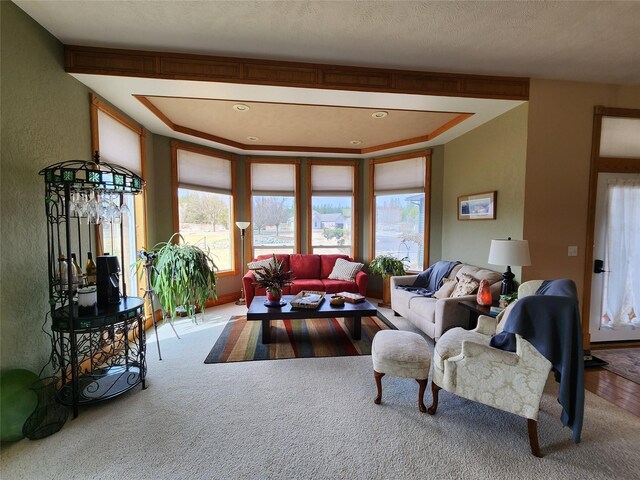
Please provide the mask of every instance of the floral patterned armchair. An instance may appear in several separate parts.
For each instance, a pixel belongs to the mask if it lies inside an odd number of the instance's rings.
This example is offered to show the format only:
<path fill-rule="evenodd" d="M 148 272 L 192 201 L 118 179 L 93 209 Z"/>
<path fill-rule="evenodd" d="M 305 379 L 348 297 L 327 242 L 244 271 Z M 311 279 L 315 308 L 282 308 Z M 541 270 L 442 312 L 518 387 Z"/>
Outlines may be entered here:
<path fill-rule="evenodd" d="M 427 413 L 435 414 L 438 403 L 438 392 L 442 389 L 467 399 L 475 401 L 527 418 L 530 444 L 532 455 L 541 456 L 537 437 L 537 418 L 542 395 L 552 364 L 527 341 L 519 335 L 516 335 L 516 352 L 511 352 L 502 350 L 489 346 L 491 336 L 500 332 L 514 304 L 513 303 L 501 314 L 500 323 L 496 325 L 496 319 L 486 316 L 479 316 L 478 325 L 474 330 L 466 330 L 460 327 L 449 330 L 442 335 L 436 344 L 432 363 L 433 367 L 432 382 L 433 402 Z M 534 294 L 543 281 L 530 281 L 522 284 L 518 291 L 518 298 Z"/>

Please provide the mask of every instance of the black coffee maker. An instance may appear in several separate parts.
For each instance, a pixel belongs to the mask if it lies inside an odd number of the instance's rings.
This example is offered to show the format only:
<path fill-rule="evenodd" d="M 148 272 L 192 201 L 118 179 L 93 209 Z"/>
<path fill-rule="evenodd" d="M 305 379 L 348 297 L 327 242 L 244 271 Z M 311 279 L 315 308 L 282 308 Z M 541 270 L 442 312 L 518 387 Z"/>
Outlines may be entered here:
<path fill-rule="evenodd" d="M 97 303 L 99 308 L 105 308 L 111 305 L 118 305 L 120 302 L 120 295 L 119 280 L 120 268 L 117 256 L 112 256 L 107 254 L 102 256 L 98 256 L 96 260 L 97 273 L 96 275 L 97 297 Z"/>

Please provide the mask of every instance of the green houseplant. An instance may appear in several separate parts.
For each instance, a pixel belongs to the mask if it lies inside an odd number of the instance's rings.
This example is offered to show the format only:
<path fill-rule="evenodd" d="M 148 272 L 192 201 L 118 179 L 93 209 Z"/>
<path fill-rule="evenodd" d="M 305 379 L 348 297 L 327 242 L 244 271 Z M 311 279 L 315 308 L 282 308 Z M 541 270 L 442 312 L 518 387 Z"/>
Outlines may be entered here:
<path fill-rule="evenodd" d="M 399 259 L 390 255 L 378 255 L 369 263 L 369 272 L 372 274 L 376 274 L 382 276 L 383 282 L 383 294 L 382 302 L 379 303 L 379 306 L 389 308 L 391 303 L 390 294 L 390 277 L 404 275 L 406 274 L 405 263 L 408 259 L 407 258 Z"/>
<path fill-rule="evenodd" d="M 188 244 L 180 234 L 176 233 L 166 242 L 157 244 L 153 249 L 156 253 L 156 258 L 151 283 L 162 305 L 172 317 L 176 316 L 177 310 L 181 307 L 185 309 L 188 316 L 193 317 L 198 307 L 204 308 L 206 302 L 210 297 L 217 298 L 216 287 L 216 273 L 217 268 L 208 249 L 203 249 L 196 245 Z M 179 238 L 179 242 L 173 241 Z"/>
<path fill-rule="evenodd" d="M 285 271 L 283 261 L 277 261 L 275 254 L 273 254 L 272 261 L 265 266 L 253 269 L 256 279 L 252 284 L 266 289 L 268 301 L 272 303 L 279 302 L 282 295 L 282 289 L 286 286 L 291 284 L 293 279 L 292 275 L 293 271 Z"/>

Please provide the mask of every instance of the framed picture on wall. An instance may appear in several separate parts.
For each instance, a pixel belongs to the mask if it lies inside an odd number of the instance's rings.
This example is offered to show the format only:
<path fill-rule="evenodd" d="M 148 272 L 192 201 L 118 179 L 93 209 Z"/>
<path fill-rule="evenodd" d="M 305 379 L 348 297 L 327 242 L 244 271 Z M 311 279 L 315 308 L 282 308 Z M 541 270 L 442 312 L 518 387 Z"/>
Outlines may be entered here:
<path fill-rule="evenodd" d="M 462 195 L 458 197 L 458 212 L 457 216 L 458 220 L 492 220 L 496 219 L 496 199 L 497 191 L 493 191 L 487 192 L 466 195 Z"/>

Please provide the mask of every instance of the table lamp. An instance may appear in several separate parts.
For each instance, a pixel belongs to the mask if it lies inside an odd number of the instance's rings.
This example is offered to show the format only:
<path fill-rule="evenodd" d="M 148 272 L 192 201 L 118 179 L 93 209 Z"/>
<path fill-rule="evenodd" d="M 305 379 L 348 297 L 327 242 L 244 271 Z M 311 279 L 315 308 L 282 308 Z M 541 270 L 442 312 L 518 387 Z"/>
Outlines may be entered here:
<path fill-rule="evenodd" d="M 507 269 L 503 274 L 503 279 L 501 289 L 501 295 L 510 295 L 514 290 L 514 284 L 513 280 L 515 276 L 511 270 L 511 266 L 527 266 L 531 265 L 528 240 L 512 240 L 510 236 L 508 239 L 493 239 L 491 243 L 488 261 L 489 264 L 498 265 L 507 265 Z"/>
<path fill-rule="evenodd" d="M 244 277 L 245 253 L 245 237 L 246 229 L 250 226 L 250 222 L 246 221 L 237 221 L 236 226 L 240 229 L 241 233 L 241 264 L 242 268 L 241 287 L 241 297 L 234 303 L 237 305 L 244 305 L 247 303 L 245 302 L 244 289 L 242 283 L 242 277 Z"/>

